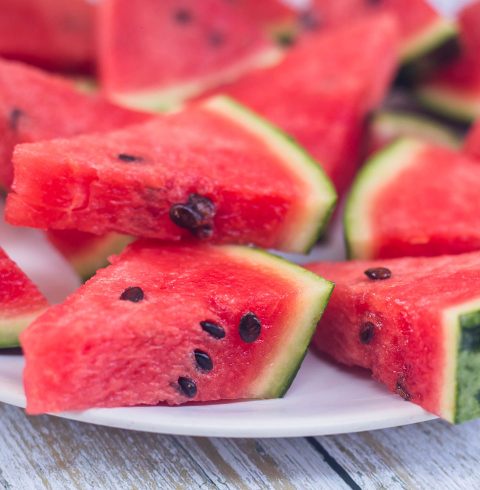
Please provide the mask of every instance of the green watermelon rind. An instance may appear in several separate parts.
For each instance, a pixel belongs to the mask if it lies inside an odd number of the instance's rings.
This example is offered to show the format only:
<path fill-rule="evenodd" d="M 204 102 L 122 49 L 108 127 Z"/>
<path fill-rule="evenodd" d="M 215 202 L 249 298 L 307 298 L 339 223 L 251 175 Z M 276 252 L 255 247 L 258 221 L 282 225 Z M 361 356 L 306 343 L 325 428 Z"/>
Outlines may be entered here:
<path fill-rule="evenodd" d="M 271 267 L 273 274 L 285 278 L 288 282 L 297 281 L 302 292 L 301 297 L 292 302 L 292 311 L 282 327 L 286 334 L 277 344 L 277 352 L 273 350 L 268 365 L 268 369 L 264 369 L 259 375 L 250 388 L 253 398 L 278 398 L 283 397 L 291 385 L 304 359 L 318 323 L 327 305 L 335 284 L 305 269 L 282 258 L 260 249 L 254 248 L 234 246 L 224 246 L 224 251 L 237 259 L 264 267 Z"/>
<path fill-rule="evenodd" d="M 368 219 L 369 213 L 368 206 L 378 195 L 379 191 L 388 186 L 394 181 L 396 176 L 409 166 L 415 163 L 415 155 L 426 147 L 425 143 L 416 139 L 402 138 L 393 143 L 377 153 L 367 162 L 357 175 L 347 198 L 343 219 L 345 243 L 348 257 L 352 259 L 374 259 L 375 252 L 373 245 L 373 234 L 372 225 Z"/>
<path fill-rule="evenodd" d="M 269 47 L 248 58 L 215 74 L 190 81 L 176 83 L 174 86 L 157 89 L 144 89 L 133 92 L 118 92 L 106 90 L 106 96 L 115 103 L 126 108 L 155 113 L 171 111 L 181 107 L 186 100 L 196 97 L 223 84 L 227 84 L 236 80 L 243 74 L 255 69 L 266 68 L 279 63 L 285 55 L 284 51 L 278 47 Z"/>
<path fill-rule="evenodd" d="M 452 149 L 459 149 L 462 145 L 462 140 L 457 133 L 445 125 L 432 118 L 409 112 L 399 111 L 381 111 L 374 115 L 371 124 L 371 131 L 375 134 L 385 135 L 388 137 L 398 135 L 396 139 L 402 137 L 414 137 L 426 141 L 442 145 Z"/>
<path fill-rule="evenodd" d="M 20 346 L 19 335 L 39 316 L 47 309 L 43 308 L 41 310 L 27 314 L 20 315 L 16 317 L 0 319 L 0 348 L 12 348 Z"/>
<path fill-rule="evenodd" d="M 447 88 L 426 82 L 417 88 L 415 95 L 419 102 L 426 108 L 432 112 L 461 123 L 470 124 L 478 117 L 480 117 L 480 89 L 478 96 L 469 96 L 469 94 L 455 89 L 455 87 Z"/>
<path fill-rule="evenodd" d="M 456 23 L 441 17 L 438 17 L 435 21 L 428 25 L 423 32 L 413 37 L 411 41 L 406 45 L 403 46 L 400 54 L 400 58 L 403 64 L 407 64 L 424 56 L 438 48 L 450 40 L 458 35 L 458 29 Z"/>
<path fill-rule="evenodd" d="M 480 416 L 480 379 L 477 375 L 480 365 L 480 299 L 476 299 L 447 309 L 443 313 L 444 343 L 447 361 L 444 368 L 445 380 L 441 403 L 440 415 L 453 423 L 461 423 Z"/>
<path fill-rule="evenodd" d="M 290 219 L 291 223 L 278 249 L 299 253 L 308 253 L 327 229 L 337 201 L 337 194 L 331 181 L 319 164 L 290 136 L 254 112 L 227 96 L 215 96 L 205 101 L 204 106 L 218 114 L 225 116 L 241 125 L 264 141 L 277 157 L 283 161 L 285 165 L 290 171 L 295 172 L 309 190 L 310 196 L 308 207 L 303 214 L 301 221 L 297 215 Z"/>

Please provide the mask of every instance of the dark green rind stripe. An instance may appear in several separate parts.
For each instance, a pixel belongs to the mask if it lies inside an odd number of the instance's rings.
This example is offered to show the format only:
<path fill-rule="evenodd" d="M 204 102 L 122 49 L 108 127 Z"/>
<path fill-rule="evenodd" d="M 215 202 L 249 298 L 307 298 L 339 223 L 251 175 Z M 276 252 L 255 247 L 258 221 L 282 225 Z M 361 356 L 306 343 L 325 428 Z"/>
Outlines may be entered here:
<path fill-rule="evenodd" d="M 464 422 L 475 418 L 480 417 L 480 310 L 464 314 L 459 316 L 460 333 L 460 337 L 458 346 L 456 400 L 454 422 L 459 423 Z"/>

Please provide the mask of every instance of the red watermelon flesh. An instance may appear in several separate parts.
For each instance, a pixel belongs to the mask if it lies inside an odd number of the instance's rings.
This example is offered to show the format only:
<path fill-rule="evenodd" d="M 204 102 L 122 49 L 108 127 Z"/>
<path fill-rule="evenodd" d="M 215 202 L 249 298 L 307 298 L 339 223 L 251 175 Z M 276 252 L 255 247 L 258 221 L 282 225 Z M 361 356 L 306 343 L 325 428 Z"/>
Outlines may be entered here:
<path fill-rule="evenodd" d="M 207 401 L 252 398 L 273 398 L 282 396 L 288 388 L 304 356 L 317 321 L 322 313 L 332 289 L 332 284 L 293 264 L 255 249 L 238 247 L 184 246 L 137 243 L 119 257 L 113 259 L 113 265 L 102 270 L 62 304 L 50 309 L 21 336 L 26 362 L 24 377 L 28 413 L 36 413 L 134 405 L 155 405 L 161 402 L 176 405 L 191 401 Z"/>
<path fill-rule="evenodd" d="M 427 0 L 382 0 L 378 1 L 364 0 L 313 0 L 313 5 L 300 17 L 305 29 L 313 31 L 327 27 L 336 27 L 348 23 L 357 18 L 378 13 L 387 13 L 393 15 L 398 23 L 400 31 L 400 57 L 405 61 L 418 57 L 435 48 L 454 35 L 455 31 L 451 23 L 441 17 L 437 11 L 433 8 Z"/>
<path fill-rule="evenodd" d="M 419 141 L 406 139 L 394 144 L 372 158 L 357 176 L 348 199 L 345 214 L 346 239 L 352 258 L 369 259 L 409 256 L 426 256 L 463 253 L 480 249 L 480 201 L 478 197 L 480 182 L 480 164 L 462 154 L 446 148 L 433 146 Z"/>
<path fill-rule="evenodd" d="M 470 130 L 465 140 L 464 149 L 465 152 L 472 157 L 477 158 L 475 159 L 480 159 L 480 119 Z"/>
<path fill-rule="evenodd" d="M 389 390 L 452 422 L 460 422 L 480 416 L 479 398 L 480 382 L 478 376 L 480 344 L 480 253 L 430 258 L 407 258 L 369 262 L 324 263 L 310 264 L 309 269 L 335 282 L 334 292 L 315 334 L 314 346 L 343 364 L 371 369 L 374 378 L 386 385 Z"/>
<path fill-rule="evenodd" d="M 67 137 L 88 132 L 101 132 L 125 126 L 143 121 L 150 117 L 146 114 L 132 111 L 117 107 L 95 96 L 85 94 L 77 91 L 71 83 L 61 78 L 56 77 L 20 63 L 0 60 L 0 186 L 8 188 L 12 181 L 12 170 L 11 159 L 14 146 L 19 143 L 39 141 L 59 137 Z"/>
<path fill-rule="evenodd" d="M 95 60 L 94 17 L 95 9 L 92 3 L 86 0 L 0 0 L 0 55 L 52 68 L 72 70 L 92 68 Z"/>
<path fill-rule="evenodd" d="M 273 11 L 265 4 L 265 10 L 255 5 L 264 2 L 212 0 L 162 0 L 138 0 L 133 10 L 131 0 L 105 0 L 100 4 L 99 57 L 102 86 L 107 96 L 125 105 L 155 110 L 175 105 L 187 97 L 197 95 L 206 89 L 236 78 L 255 66 L 262 66 L 278 59 L 281 55 L 268 39 L 262 20 L 270 22 Z M 284 21 L 284 9 L 279 9 L 280 20 Z M 253 16 L 256 12 L 259 16 L 258 20 Z"/>
<path fill-rule="evenodd" d="M 367 112 L 379 105 L 389 86 L 396 68 L 397 33 L 395 24 L 390 16 L 376 16 L 350 24 L 346 27 L 315 35 L 303 41 L 289 52 L 282 62 L 276 66 L 250 73 L 235 83 L 221 88 L 219 92 L 225 93 L 251 108 L 280 127 L 293 137 L 317 159 L 334 182 L 339 193 L 345 189 L 353 176 L 358 163 L 359 148 Z M 351 39 L 362 39 L 362 51 Z"/>
<path fill-rule="evenodd" d="M 17 146 L 14 154 L 15 182 L 7 203 L 7 218 L 12 224 L 51 229 L 74 229 L 99 234 L 112 231 L 129 235 L 170 240 L 212 240 L 216 242 L 253 243 L 263 247 L 302 252 L 310 248 L 327 222 L 335 201 L 335 193 L 330 182 L 315 162 L 286 136 L 251 112 L 226 98 L 217 97 L 202 105 L 171 115 L 156 118 L 146 123 L 110 133 Z"/>
<path fill-rule="evenodd" d="M 46 298 L 41 294 L 37 288 L 23 272 L 6 254 L 1 248 L 0 250 L 0 347 L 14 347 L 19 345 L 18 340 L 19 333 L 23 330 L 39 315 L 44 312 L 48 305 Z"/>

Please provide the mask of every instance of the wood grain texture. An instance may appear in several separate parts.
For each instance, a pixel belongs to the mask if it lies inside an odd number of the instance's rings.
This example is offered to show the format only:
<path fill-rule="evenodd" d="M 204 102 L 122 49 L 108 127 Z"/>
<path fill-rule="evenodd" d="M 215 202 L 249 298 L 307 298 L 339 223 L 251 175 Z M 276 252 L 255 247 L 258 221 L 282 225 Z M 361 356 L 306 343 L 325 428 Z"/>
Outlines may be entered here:
<path fill-rule="evenodd" d="M 477 459 L 480 452 L 479 421 L 455 427 L 439 421 L 387 430 L 316 438 L 276 439 L 214 439 L 166 436 L 107 428 L 45 416 L 27 417 L 21 409 L 0 404 L 0 489 L 96 489 L 217 489 L 336 489 L 468 489 L 480 488 L 480 466 Z"/>

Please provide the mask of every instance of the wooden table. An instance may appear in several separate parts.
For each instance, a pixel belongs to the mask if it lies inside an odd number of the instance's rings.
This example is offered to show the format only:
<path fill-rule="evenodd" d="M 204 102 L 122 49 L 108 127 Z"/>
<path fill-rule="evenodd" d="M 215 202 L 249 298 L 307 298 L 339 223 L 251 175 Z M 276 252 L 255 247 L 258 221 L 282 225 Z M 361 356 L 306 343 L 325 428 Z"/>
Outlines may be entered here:
<path fill-rule="evenodd" d="M 313 438 L 275 439 L 214 439 L 167 436 L 113 429 L 69 421 L 49 416 L 27 417 L 21 409 L 0 404 L 0 489 L 96 489 L 211 489 L 333 489 L 456 489 L 467 490 L 480 488 L 480 420 L 455 427 L 438 420 L 416 425 L 371 432 Z"/>

